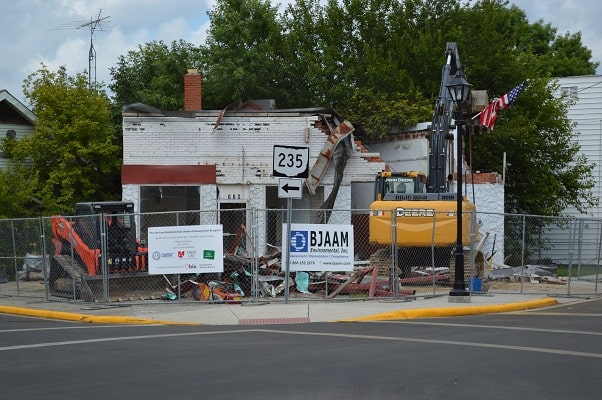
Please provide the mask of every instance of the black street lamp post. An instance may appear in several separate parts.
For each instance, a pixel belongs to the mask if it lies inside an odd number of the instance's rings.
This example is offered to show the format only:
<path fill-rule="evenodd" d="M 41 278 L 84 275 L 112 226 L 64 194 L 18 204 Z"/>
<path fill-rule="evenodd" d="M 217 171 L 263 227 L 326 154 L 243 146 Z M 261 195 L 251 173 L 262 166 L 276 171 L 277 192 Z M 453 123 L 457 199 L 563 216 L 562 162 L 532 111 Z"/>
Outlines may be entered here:
<path fill-rule="evenodd" d="M 448 83 L 447 88 L 451 98 L 455 104 L 456 109 L 454 118 L 457 126 L 457 138 L 456 142 L 457 150 L 457 210 L 456 214 L 457 220 L 457 239 L 455 255 L 454 281 L 453 288 L 449 293 L 449 302 L 470 302 L 470 293 L 466 288 L 464 278 L 464 263 L 463 238 L 462 230 L 463 226 L 462 213 L 463 197 L 462 193 L 463 167 L 463 162 L 462 141 L 465 128 L 464 128 L 467 123 L 464 108 L 470 94 L 471 86 L 463 77 L 460 72 Z"/>

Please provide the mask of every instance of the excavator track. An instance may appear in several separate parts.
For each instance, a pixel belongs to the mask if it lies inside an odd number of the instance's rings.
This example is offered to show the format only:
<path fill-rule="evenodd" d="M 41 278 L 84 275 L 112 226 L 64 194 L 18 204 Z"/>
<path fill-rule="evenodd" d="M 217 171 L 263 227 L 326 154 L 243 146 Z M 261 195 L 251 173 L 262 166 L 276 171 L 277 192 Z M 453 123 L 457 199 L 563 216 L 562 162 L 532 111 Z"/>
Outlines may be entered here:
<path fill-rule="evenodd" d="M 74 258 L 68 255 L 56 255 L 51 259 L 50 278 L 50 293 L 55 296 L 81 299 L 85 301 L 94 301 L 95 296 L 86 279 L 87 273 L 77 262 Z"/>

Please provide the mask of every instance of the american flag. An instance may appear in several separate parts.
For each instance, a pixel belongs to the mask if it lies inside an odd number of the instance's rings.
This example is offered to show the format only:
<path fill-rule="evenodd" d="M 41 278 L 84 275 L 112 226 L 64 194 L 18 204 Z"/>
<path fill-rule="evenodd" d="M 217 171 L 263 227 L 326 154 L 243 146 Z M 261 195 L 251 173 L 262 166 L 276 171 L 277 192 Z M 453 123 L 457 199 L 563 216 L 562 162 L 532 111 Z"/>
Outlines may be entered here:
<path fill-rule="evenodd" d="M 519 95 L 527 84 L 527 81 L 525 80 L 514 88 L 509 92 L 491 102 L 487 108 L 481 112 L 480 117 L 480 125 L 486 127 L 492 131 L 497 117 L 498 111 L 502 110 L 514 104 Z"/>

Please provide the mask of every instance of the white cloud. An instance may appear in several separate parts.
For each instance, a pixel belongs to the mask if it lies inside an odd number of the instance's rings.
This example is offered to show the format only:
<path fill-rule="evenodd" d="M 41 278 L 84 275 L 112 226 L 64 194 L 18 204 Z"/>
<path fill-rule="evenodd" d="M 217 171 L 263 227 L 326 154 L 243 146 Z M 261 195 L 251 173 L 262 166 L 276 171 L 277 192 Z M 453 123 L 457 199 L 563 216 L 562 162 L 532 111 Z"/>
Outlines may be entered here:
<path fill-rule="evenodd" d="M 154 40 L 162 40 L 167 43 L 180 39 L 199 44 L 206 38 L 208 4 L 213 4 L 212 0 L 201 1 L 197 0 L 140 0 L 136 1 L 110 0 L 91 1 L 87 0 L 21 0 L 16 2 L 0 2 L 0 24 L 3 28 L 3 33 L 0 37 L 0 46 L 3 50 L 3 55 L 0 59 L 0 89 L 5 89 L 25 103 L 21 88 L 24 79 L 39 69 L 42 62 L 52 69 L 64 64 L 70 74 L 87 70 L 90 45 L 90 28 L 85 25 L 99 17 L 104 19 L 97 25 L 92 38 L 96 54 L 96 80 L 108 83 L 110 79 L 109 68 L 113 66 L 120 55 L 124 55 L 138 46 Z"/>
<path fill-rule="evenodd" d="M 39 69 L 42 62 L 52 69 L 64 64 L 71 74 L 88 70 L 88 55 L 90 43 L 90 29 L 84 25 L 97 18 L 107 17 L 97 28 L 92 39 L 96 50 L 96 70 L 97 80 L 109 83 L 109 68 L 115 65 L 117 58 L 145 43 L 155 40 L 161 40 L 167 43 L 181 39 L 198 45 L 204 42 L 208 25 L 207 11 L 215 5 L 215 0 L 139 0 L 135 1 L 113 0 L 21 0 L 12 2 L 0 1 L 0 24 L 3 28 L 0 43 L 3 55 L 0 59 L 0 89 L 6 89 L 22 101 L 21 84 L 26 77 Z M 593 51 L 593 59 L 602 61 L 602 9 L 598 4 L 598 0 L 565 0 L 514 0 L 515 4 L 526 11 L 531 23 L 541 18 L 558 28 L 559 33 L 582 31 L 583 44 Z M 273 5 L 280 4 L 281 12 L 292 0 L 274 0 Z"/>
<path fill-rule="evenodd" d="M 583 45 L 592 50 L 592 61 L 597 62 L 602 62 L 602 23 L 602 8 L 598 0 L 582 0 L 578 1 L 570 0 L 541 0 L 537 1 L 529 0 L 513 0 L 512 3 L 525 11 L 531 23 L 535 22 L 541 19 L 546 23 L 550 23 L 553 27 L 557 28 L 557 33 L 563 35 L 568 32 L 572 34 L 581 32 Z M 602 73 L 602 68 L 599 67 L 597 73 Z"/>

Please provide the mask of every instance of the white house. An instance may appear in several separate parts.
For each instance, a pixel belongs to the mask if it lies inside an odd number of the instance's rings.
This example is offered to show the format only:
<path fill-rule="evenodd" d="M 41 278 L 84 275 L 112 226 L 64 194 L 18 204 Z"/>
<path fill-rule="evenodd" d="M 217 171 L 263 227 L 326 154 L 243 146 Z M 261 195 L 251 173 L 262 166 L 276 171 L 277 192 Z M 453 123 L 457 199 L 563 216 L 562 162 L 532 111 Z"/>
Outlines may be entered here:
<path fill-rule="evenodd" d="M 274 175 L 274 146 L 308 148 L 309 156 L 308 164 L 309 176 L 301 198 L 293 200 L 293 209 L 315 210 L 322 206 L 331 192 L 338 187 L 338 194 L 332 208 L 349 212 L 332 214 L 330 223 L 351 223 L 352 187 L 355 183 L 372 183 L 376 174 L 386 166 L 383 161 L 368 153 L 352 139 L 354 127 L 330 109 L 275 109 L 272 101 L 251 102 L 233 109 L 219 110 L 201 110 L 201 76 L 194 69 L 185 75 L 184 112 L 162 112 L 141 104 L 126 106 L 123 111 L 123 158 L 122 175 L 123 199 L 134 202 L 137 212 L 201 210 L 217 213 L 201 213 L 199 223 L 220 223 L 224 225 L 224 232 L 234 233 L 241 224 L 251 226 L 252 222 L 245 209 L 285 209 L 287 200 L 278 196 L 279 177 Z M 340 184 L 336 184 L 336 151 L 341 147 L 349 149 L 348 158 Z M 297 212 L 293 214 L 293 222 L 312 223 L 309 213 Z M 277 239 L 277 232 L 272 232 L 260 239 L 260 245 Z M 262 224 L 280 225 L 282 221 L 262 221 Z M 166 225 L 176 223 L 165 221 Z"/>
<path fill-rule="evenodd" d="M 32 134 L 37 117 L 32 112 L 6 90 L 0 90 L 0 134 L 11 140 L 17 140 L 27 135 Z M 6 168 L 8 160 L 4 154 L 0 153 L 0 168 Z"/>
<path fill-rule="evenodd" d="M 602 75 L 587 75 L 558 78 L 559 89 L 558 96 L 567 96 L 576 102 L 568 111 L 568 118 L 575 123 L 575 130 L 578 134 L 574 139 L 581 146 L 581 152 L 594 167 L 593 174 L 595 185 L 592 190 L 595 197 L 602 202 Z M 564 210 L 565 215 L 576 217 L 576 221 L 570 225 L 571 230 L 565 229 L 555 229 L 545 236 L 550 240 L 551 247 L 541 254 L 557 262 L 566 263 L 594 264 L 599 263 L 602 229 L 602 204 L 589 209 L 585 215 L 580 213 L 574 208 Z"/>

